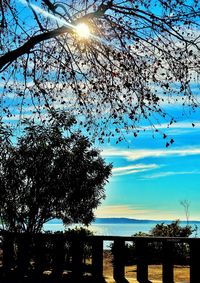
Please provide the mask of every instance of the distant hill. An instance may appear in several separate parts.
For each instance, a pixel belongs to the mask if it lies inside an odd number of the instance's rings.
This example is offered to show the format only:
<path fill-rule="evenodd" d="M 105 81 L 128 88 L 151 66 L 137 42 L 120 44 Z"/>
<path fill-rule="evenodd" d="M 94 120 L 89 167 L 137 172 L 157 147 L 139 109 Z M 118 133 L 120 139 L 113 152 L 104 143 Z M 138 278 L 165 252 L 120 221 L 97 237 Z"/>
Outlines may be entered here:
<path fill-rule="evenodd" d="M 155 224 L 153 223 L 158 224 L 163 222 L 166 223 L 170 223 L 174 220 L 153 220 L 141 219 L 123 218 L 96 218 L 94 222 L 92 223 L 97 224 L 145 224 L 150 223 Z M 200 221 L 190 220 L 189 223 L 189 225 L 196 224 L 200 224 Z M 183 224 L 186 225 L 187 223 L 187 221 L 179 221 Z"/>
<path fill-rule="evenodd" d="M 140 224 L 144 223 L 142 224 L 153 223 L 158 223 L 158 221 L 152 220 L 144 220 L 127 218 L 96 218 L 94 222 L 92 223 L 97 224 L 136 224 L 136 223 Z"/>
<path fill-rule="evenodd" d="M 123 218 L 96 218 L 94 222 L 91 223 L 94 224 L 147 224 L 149 223 L 156 224 L 164 222 L 166 223 L 170 223 L 173 221 L 171 220 L 153 220 L 141 219 Z M 54 219 L 50 221 L 49 220 L 48 224 L 62 224 L 62 221 L 58 219 Z M 200 222 L 200 221 L 195 221 L 191 220 L 190 222 L 189 220 L 189 225 L 195 224 L 199 224 Z M 188 223 L 185 221 L 181 221 L 182 224 L 186 225 Z"/>
<path fill-rule="evenodd" d="M 158 221 L 152 220 L 143 220 L 127 218 L 96 218 L 95 221 L 91 222 L 94 224 L 130 224 L 139 223 L 137 224 L 144 223 L 158 223 Z M 58 219 L 54 219 L 47 222 L 50 224 L 62 224 L 62 221 Z"/>

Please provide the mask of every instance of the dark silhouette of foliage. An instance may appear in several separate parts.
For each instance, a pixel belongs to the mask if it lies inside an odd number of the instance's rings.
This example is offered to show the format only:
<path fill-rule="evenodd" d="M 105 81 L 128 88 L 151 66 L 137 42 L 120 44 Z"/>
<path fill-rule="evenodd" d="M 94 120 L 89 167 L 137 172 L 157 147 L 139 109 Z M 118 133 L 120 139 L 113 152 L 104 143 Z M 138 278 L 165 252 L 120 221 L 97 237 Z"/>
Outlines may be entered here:
<path fill-rule="evenodd" d="M 179 220 L 176 220 L 169 224 L 163 224 L 165 223 L 158 224 L 153 228 L 149 231 L 149 236 L 158 237 L 190 237 L 195 230 L 189 225 L 181 226 Z M 171 254 L 173 254 L 173 259 L 175 263 L 187 263 L 187 262 L 189 258 L 189 245 L 185 243 L 173 243 L 171 246 Z M 163 246 L 158 242 L 154 242 L 156 243 L 152 243 L 149 247 L 149 252 L 154 255 L 154 260 L 160 261 L 159 260 L 160 254 L 162 254 Z"/>
<path fill-rule="evenodd" d="M 65 235 L 69 236 L 69 238 L 73 239 L 74 237 L 78 237 L 86 239 L 88 236 L 92 236 L 94 235 L 93 232 L 86 228 L 80 227 L 76 227 L 72 229 L 68 229 L 65 231 Z M 86 260 L 90 258 L 92 254 L 91 242 L 90 245 L 86 240 L 83 244 L 82 250 L 83 254 L 83 260 L 85 267 L 86 265 Z M 69 240 L 68 243 L 68 251 L 69 257 L 70 257 L 72 246 L 72 244 Z"/>
<path fill-rule="evenodd" d="M 80 124 L 85 126 L 86 130 L 95 134 L 101 141 L 114 135 L 119 135 L 119 142 L 124 136 L 124 129 L 132 132 L 136 138 L 143 129 L 141 125 L 149 125 L 157 132 L 156 124 L 164 119 L 170 125 L 176 122 L 176 118 L 167 114 L 163 103 L 171 104 L 180 103 L 184 106 L 194 109 L 199 105 L 196 97 L 192 92 L 192 85 L 195 81 L 197 88 L 200 62 L 199 63 L 199 1 L 193 0 L 185 2 L 178 0 L 118 1 L 113 0 L 61 1 L 41 0 L 33 2 L 22 0 L 18 1 L 10 0 L 5 0 L 0 3 L 1 12 L 0 25 L 0 68 L 2 84 L 2 112 L 10 118 L 13 114 L 17 120 L 19 114 L 40 114 L 58 107 L 81 115 Z M 89 38 L 79 37 L 76 32 L 76 25 L 82 22 L 87 23 L 91 31 Z M 171 139 L 165 143 L 167 147 L 175 141 Z"/>
<path fill-rule="evenodd" d="M 6 146 L 6 154 L 1 154 L 0 163 L 0 215 L 4 230 L 15 232 L 40 232 L 44 223 L 54 218 L 62 219 L 65 224 L 76 223 L 80 223 L 89 224 L 94 218 L 93 211 L 101 202 L 105 195 L 104 187 L 111 173 L 111 165 L 106 165 L 98 150 L 93 148 L 91 142 L 85 137 L 73 129 L 75 122 L 74 118 L 64 116 L 65 123 L 63 126 L 57 122 L 45 124 L 36 124 L 32 121 L 26 121 L 24 125 L 24 129 L 21 136 L 15 141 L 10 139 Z M 0 146 L 2 153 L 5 146 L 3 142 Z M 58 121 L 62 121 L 63 117 L 61 113 Z"/>
<path fill-rule="evenodd" d="M 180 221 L 176 220 L 169 224 L 162 223 L 158 224 L 149 231 L 149 233 L 139 232 L 132 235 L 135 237 L 169 237 L 167 238 L 174 237 L 190 237 L 195 230 L 190 225 L 182 226 L 180 225 Z M 159 264 L 162 259 L 162 255 L 165 256 L 165 251 L 163 245 L 160 241 L 155 241 L 149 242 L 146 251 L 146 256 L 150 263 Z M 189 258 L 189 245 L 185 243 L 180 243 L 172 242 L 171 249 L 171 254 L 173 255 L 173 259 L 176 264 L 186 264 Z M 135 242 L 132 244 L 126 244 L 124 250 L 124 256 L 126 265 L 130 265 L 137 262 L 137 257 L 136 244 Z M 112 253 L 114 247 L 111 245 Z"/>
<path fill-rule="evenodd" d="M 179 219 L 169 224 L 165 224 L 165 223 L 158 224 L 153 228 L 150 230 L 149 235 L 152 236 L 171 237 L 187 237 L 191 236 L 194 231 L 192 227 L 193 226 L 191 226 L 187 224 L 186 226 L 182 226 L 181 227 Z"/>

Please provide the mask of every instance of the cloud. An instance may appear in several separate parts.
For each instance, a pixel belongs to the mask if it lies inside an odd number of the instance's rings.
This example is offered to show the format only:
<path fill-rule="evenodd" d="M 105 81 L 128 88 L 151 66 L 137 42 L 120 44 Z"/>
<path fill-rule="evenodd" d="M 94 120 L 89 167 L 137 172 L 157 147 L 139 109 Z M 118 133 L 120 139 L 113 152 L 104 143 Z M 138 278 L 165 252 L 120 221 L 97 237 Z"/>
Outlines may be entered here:
<path fill-rule="evenodd" d="M 113 175 L 114 176 L 120 176 L 125 175 L 134 174 L 158 168 L 162 166 L 159 166 L 155 164 L 136 164 L 134 165 L 124 166 L 120 167 L 116 167 L 112 169 Z"/>
<path fill-rule="evenodd" d="M 95 211 L 95 216 L 98 217 L 106 218 L 117 217 L 121 218 L 122 217 L 139 219 L 164 220 L 176 220 L 177 218 L 177 210 L 161 209 L 163 210 L 159 209 L 144 208 L 143 205 L 125 204 L 120 205 L 118 204 L 115 204 L 111 205 L 103 205 L 97 208 L 96 213 Z M 185 216 L 181 216 L 183 217 L 178 217 L 184 219 Z"/>
<path fill-rule="evenodd" d="M 200 171 L 196 170 L 192 171 L 178 171 L 180 172 L 174 171 L 162 172 L 150 175 L 143 176 L 142 180 L 143 179 L 153 179 L 165 177 L 176 175 L 191 175 L 195 174 L 199 175 L 200 173 Z"/>
<path fill-rule="evenodd" d="M 133 205 L 102 205 L 97 209 L 95 213 L 96 217 L 131 217 L 133 218 L 137 216 L 143 216 L 147 215 L 151 212 L 156 212 L 156 210 L 146 209 L 142 208 L 137 208 L 137 206 L 136 205 L 135 209 Z"/>
<path fill-rule="evenodd" d="M 120 157 L 133 161 L 146 158 L 153 157 L 158 157 L 156 158 L 163 157 L 167 157 L 172 156 L 170 157 L 181 156 L 196 155 L 200 155 L 200 148 L 194 148 L 174 149 L 138 149 L 133 150 L 133 149 L 126 150 L 122 149 L 108 148 L 109 149 L 104 149 L 102 152 L 102 156 L 107 157 Z"/>
<path fill-rule="evenodd" d="M 167 123 L 156 124 L 154 125 L 156 129 L 166 129 L 173 130 L 171 129 L 178 131 L 176 130 L 182 129 L 180 130 L 184 129 L 188 130 L 189 128 L 190 130 L 199 129 L 200 127 L 200 122 L 198 121 L 194 121 L 195 126 L 193 128 L 192 123 L 192 122 L 183 121 L 181 122 L 175 123 L 169 126 L 169 124 Z M 150 126 L 145 126 L 147 127 L 143 127 L 143 129 L 152 131 L 152 127 Z"/>

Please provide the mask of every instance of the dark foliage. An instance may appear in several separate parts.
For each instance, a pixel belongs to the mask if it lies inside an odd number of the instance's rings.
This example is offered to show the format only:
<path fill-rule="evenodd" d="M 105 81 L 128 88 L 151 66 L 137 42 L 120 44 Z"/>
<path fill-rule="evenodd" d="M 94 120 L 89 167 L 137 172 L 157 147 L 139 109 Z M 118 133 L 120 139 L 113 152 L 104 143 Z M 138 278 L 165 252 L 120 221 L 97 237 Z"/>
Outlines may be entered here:
<path fill-rule="evenodd" d="M 80 263 L 83 268 L 75 273 L 80 272 L 79 276 L 88 271 L 91 272 L 91 266 L 86 263 L 86 260 L 91 257 L 92 248 L 90 239 L 93 233 L 87 229 L 83 228 L 77 228 L 73 229 L 69 229 L 65 232 L 45 233 L 17 233 L 3 232 L 2 235 L 1 248 L 3 252 L 2 262 L 5 268 L 0 269 L 0 279 L 4 273 L 7 277 L 2 277 L 11 279 L 15 277 L 17 283 L 19 278 L 22 283 L 25 275 L 28 279 L 28 283 L 35 279 L 38 282 L 43 276 L 43 272 L 51 273 L 51 276 L 46 277 L 51 279 L 52 277 L 57 280 L 61 280 L 63 278 L 62 274 L 64 269 L 70 276 L 75 267 L 73 263 L 77 264 L 77 257 L 80 257 Z"/>
<path fill-rule="evenodd" d="M 170 249 L 171 255 L 175 264 L 187 264 L 189 259 L 189 245 L 186 243 L 177 243 L 174 241 L 164 244 L 159 241 L 155 241 L 149 242 L 146 248 L 145 252 L 145 256 L 149 263 L 154 264 L 159 264 L 163 260 L 163 256 L 165 256 L 166 252 L 165 248 Z M 180 225 L 180 221 L 176 220 L 169 224 L 163 224 L 165 223 L 158 224 L 147 233 L 139 232 L 133 235 L 135 237 L 169 237 L 167 238 L 174 237 L 190 237 L 195 230 L 190 225 L 182 226 Z M 133 264 L 137 262 L 137 254 L 136 241 L 132 244 L 126 244 L 124 250 L 124 258 L 127 265 Z M 112 252 L 114 252 L 113 247 L 111 245 Z"/>
<path fill-rule="evenodd" d="M 22 135 L 16 141 L 11 139 L 11 134 L 7 131 L 8 136 L 0 145 L 0 215 L 4 230 L 16 232 L 40 232 L 44 223 L 54 218 L 62 219 L 65 224 L 76 223 L 81 223 L 88 224 L 94 219 L 93 211 L 101 202 L 105 195 L 104 187 L 111 173 L 111 165 L 106 165 L 104 161 L 100 156 L 100 152 L 92 147 L 90 141 L 78 132 L 73 129 L 75 121 L 73 118 L 65 116 L 65 123 L 63 127 L 57 122 L 38 125 L 31 121 L 26 121 Z M 62 113 L 59 120 L 62 120 Z M 2 131 L 7 129 L 2 127 Z M 1 137 L 5 137 L 2 133 Z"/>
<path fill-rule="evenodd" d="M 181 227 L 180 222 L 181 221 L 177 220 L 169 224 L 165 224 L 165 223 L 158 224 L 153 228 L 150 230 L 149 235 L 149 236 L 174 237 L 187 237 L 191 236 L 194 231 L 191 225 L 182 226 Z"/>

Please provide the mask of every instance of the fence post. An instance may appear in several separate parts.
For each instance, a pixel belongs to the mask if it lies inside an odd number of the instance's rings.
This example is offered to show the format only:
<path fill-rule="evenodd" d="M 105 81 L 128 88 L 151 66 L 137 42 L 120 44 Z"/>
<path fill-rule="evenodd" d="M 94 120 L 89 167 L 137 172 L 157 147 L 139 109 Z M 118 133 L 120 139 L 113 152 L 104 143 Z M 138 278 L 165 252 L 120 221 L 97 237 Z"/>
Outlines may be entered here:
<path fill-rule="evenodd" d="M 113 268 L 114 266 L 113 275 L 114 279 L 118 282 L 120 280 L 124 279 L 125 269 L 125 243 L 123 239 L 117 238 L 114 240 L 113 253 Z"/>
<path fill-rule="evenodd" d="M 3 270 L 6 274 L 10 273 L 11 269 L 14 265 L 15 261 L 14 248 L 15 235 L 12 233 L 5 232 L 4 234 L 3 232 Z"/>
<path fill-rule="evenodd" d="M 200 239 L 191 239 L 190 246 L 190 283 L 199 283 L 200 281 L 200 265 L 199 261 L 200 253 Z"/>
<path fill-rule="evenodd" d="M 65 254 L 64 243 L 65 243 L 64 239 L 64 235 L 62 234 L 57 234 L 53 235 L 53 255 L 52 253 L 53 259 L 53 275 L 57 278 L 62 275 L 63 269 L 64 268 Z"/>
<path fill-rule="evenodd" d="M 174 283 L 174 276 L 173 259 L 173 255 L 174 243 L 166 240 L 167 241 L 163 241 L 163 275 L 162 273 L 163 279 L 163 283 Z"/>
<path fill-rule="evenodd" d="M 102 278 L 103 276 L 103 239 L 95 237 L 92 237 L 92 274 L 94 278 Z"/>
<path fill-rule="evenodd" d="M 150 283 L 152 282 L 148 280 L 148 260 L 147 262 L 148 256 L 148 240 L 146 239 L 137 239 L 135 243 L 136 245 L 137 264 L 137 279 L 139 283 Z"/>
<path fill-rule="evenodd" d="M 74 235 L 72 239 L 72 277 L 77 280 L 81 278 L 83 274 L 83 244 L 84 246 L 83 240 L 84 242 L 83 237 L 77 236 Z"/>
<path fill-rule="evenodd" d="M 46 243 L 47 235 L 43 234 L 38 234 L 34 236 L 34 243 L 35 249 L 34 253 L 35 259 L 35 276 L 41 276 L 45 268 L 46 262 L 46 254 L 47 250 L 46 247 Z"/>
<path fill-rule="evenodd" d="M 17 250 L 18 248 L 17 257 L 17 268 L 18 274 L 19 276 L 23 276 L 26 275 L 30 266 L 30 256 L 31 252 L 29 251 L 32 249 L 31 242 L 31 238 L 29 234 L 23 233 L 19 234 L 18 233 L 17 236 L 16 241 L 17 239 Z"/>

